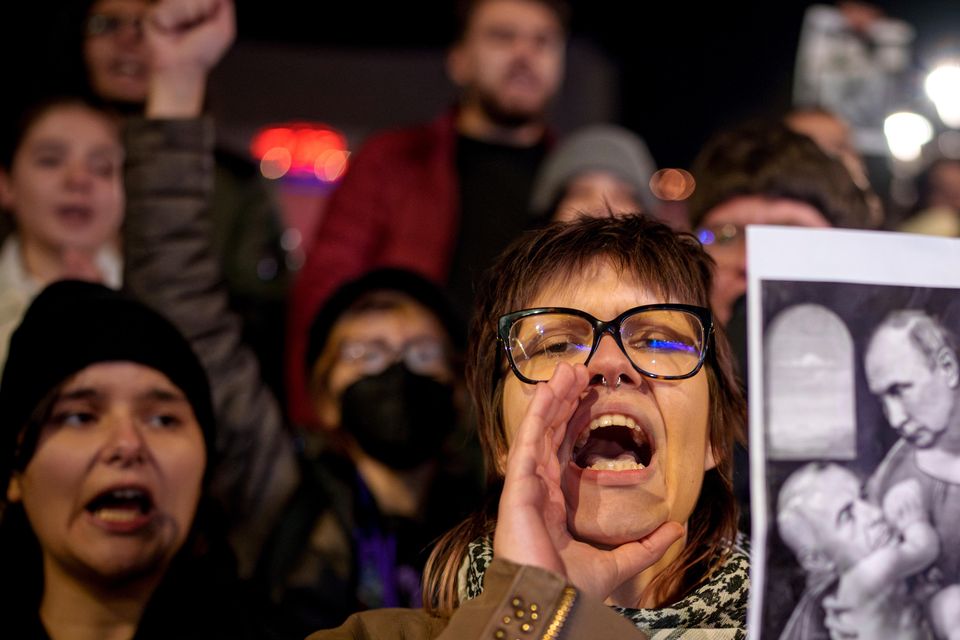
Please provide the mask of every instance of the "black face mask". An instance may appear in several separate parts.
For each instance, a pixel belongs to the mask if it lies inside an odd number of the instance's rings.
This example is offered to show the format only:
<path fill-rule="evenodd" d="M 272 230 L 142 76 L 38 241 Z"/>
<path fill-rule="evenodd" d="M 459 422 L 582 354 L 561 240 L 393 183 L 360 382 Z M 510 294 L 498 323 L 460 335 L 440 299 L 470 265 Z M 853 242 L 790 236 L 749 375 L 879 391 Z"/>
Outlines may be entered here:
<path fill-rule="evenodd" d="M 413 468 L 436 456 L 440 451 L 445 439 L 453 429 L 456 417 L 453 402 L 453 387 L 428 377 L 413 373 L 402 363 L 397 363 L 379 374 L 363 378 L 346 388 L 341 399 L 341 426 L 354 437 L 365 453 L 392 468 L 401 470 Z"/>

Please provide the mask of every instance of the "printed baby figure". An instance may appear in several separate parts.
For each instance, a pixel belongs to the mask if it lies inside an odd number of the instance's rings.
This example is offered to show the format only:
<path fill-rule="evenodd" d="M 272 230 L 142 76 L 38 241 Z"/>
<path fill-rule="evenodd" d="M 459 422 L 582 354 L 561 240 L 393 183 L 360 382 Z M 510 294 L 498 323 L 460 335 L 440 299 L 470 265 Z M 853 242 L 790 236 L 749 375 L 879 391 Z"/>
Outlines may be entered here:
<path fill-rule="evenodd" d="M 861 482 L 853 472 L 835 464 L 812 463 L 793 473 L 784 484 L 779 497 L 777 521 L 781 537 L 793 551 L 808 576 L 808 583 L 836 584 L 835 590 L 824 598 L 825 624 L 832 638 L 960 638 L 949 634 L 960 621 L 960 588 L 954 585 L 940 590 L 931 598 L 919 598 L 908 590 L 907 579 L 922 572 L 934 562 L 940 553 L 940 541 L 928 518 L 917 480 L 906 480 L 892 487 L 884 496 L 882 508 L 863 499 Z"/>

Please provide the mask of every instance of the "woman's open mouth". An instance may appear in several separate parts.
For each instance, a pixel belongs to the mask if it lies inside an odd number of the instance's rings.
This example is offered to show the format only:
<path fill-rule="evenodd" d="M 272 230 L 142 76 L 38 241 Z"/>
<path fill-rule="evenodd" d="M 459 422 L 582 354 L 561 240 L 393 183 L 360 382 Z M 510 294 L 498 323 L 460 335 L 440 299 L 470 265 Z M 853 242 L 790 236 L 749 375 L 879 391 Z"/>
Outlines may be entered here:
<path fill-rule="evenodd" d="M 147 490 L 137 487 L 118 487 L 100 493 L 87 504 L 85 509 L 97 523 L 108 529 L 118 531 L 133 531 L 145 525 L 150 521 L 154 508 L 153 498 Z"/>
<path fill-rule="evenodd" d="M 572 456 L 573 461 L 579 468 L 607 471 L 627 471 L 645 469 L 650 463 L 654 454 L 653 444 L 647 433 L 631 417 L 620 414 L 604 414 L 593 419 L 585 430 L 579 436 L 574 446 Z"/>
<path fill-rule="evenodd" d="M 148 72 L 148 68 L 144 61 L 136 59 L 126 58 L 112 60 L 108 67 L 111 74 L 121 78 L 133 80 L 141 80 L 145 79 Z"/>
<path fill-rule="evenodd" d="M 60 221 L 69 226 L 74 227 L 78 227 L 88 225 L 94 220 L 94 210 L 89 206 L 76 204 L 74 205 L 64 205 L 57 208 L 57 214 Z"/>

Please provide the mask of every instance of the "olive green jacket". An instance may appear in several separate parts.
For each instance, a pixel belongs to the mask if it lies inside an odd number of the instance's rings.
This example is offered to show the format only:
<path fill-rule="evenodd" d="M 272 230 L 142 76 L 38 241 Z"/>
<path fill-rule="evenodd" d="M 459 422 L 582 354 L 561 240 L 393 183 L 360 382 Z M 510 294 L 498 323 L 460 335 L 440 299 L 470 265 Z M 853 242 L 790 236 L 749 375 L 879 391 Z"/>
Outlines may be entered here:
<path fill-rule="evenodd" d="M 484 590 L 481 595 L 462 604 L 450 618 L 433 617 L 422 610 L 398 609 L 380 609 L 354 614 L 340 628 L 313 633 L 307 640 L 460 640 L 539 639 L 642 640 L 647 637 L 627 620 L 599 601 L 585 596 L 559 576 L 545 570 L 497 559 L 488 567 L 484 580 Z"/>

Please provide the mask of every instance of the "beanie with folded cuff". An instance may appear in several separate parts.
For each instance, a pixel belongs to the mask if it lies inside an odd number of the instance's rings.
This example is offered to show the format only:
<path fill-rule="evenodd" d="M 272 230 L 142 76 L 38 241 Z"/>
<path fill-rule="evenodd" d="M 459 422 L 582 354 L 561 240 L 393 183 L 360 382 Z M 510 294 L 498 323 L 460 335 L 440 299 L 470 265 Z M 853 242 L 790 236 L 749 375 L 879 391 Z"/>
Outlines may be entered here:
<path fill-rule="evenodd" d="M 648 214 L 656 211 L 658 204 L 648 185 L 657 167 L 644 141 L 628 130 L 608 123 L 585 127 L 568 136 L 545 160 L 534 182 L 530 204 L 531 213 L 538 217 L 554 214 L 551 210 L 563 196 L 569 182 L 578 176 L 589 172 L 598 171 L 612 174 L 632 188 Z"/>
<path fill-rule="evenodd" d="M 15 468 L 22 468 L 32 456 L 40 425 L 29 425 L 39 404 L 60 384 L 89 365 L 105 362 L 132 362 L 152 368 L 163 374 L 183 392 L 191 406 L 203 433 L 208 459 L 214 452 L 215 421 L 209 385 L 205 370 L 188 342 L 170 322 L 157 312 L 121 293 L 98 284 L 79 281 L 61 281 L 50 285 L 35 298 L 11 338 L 8 356 L 0 384 L 0 479 L 7 480 Z"/>

